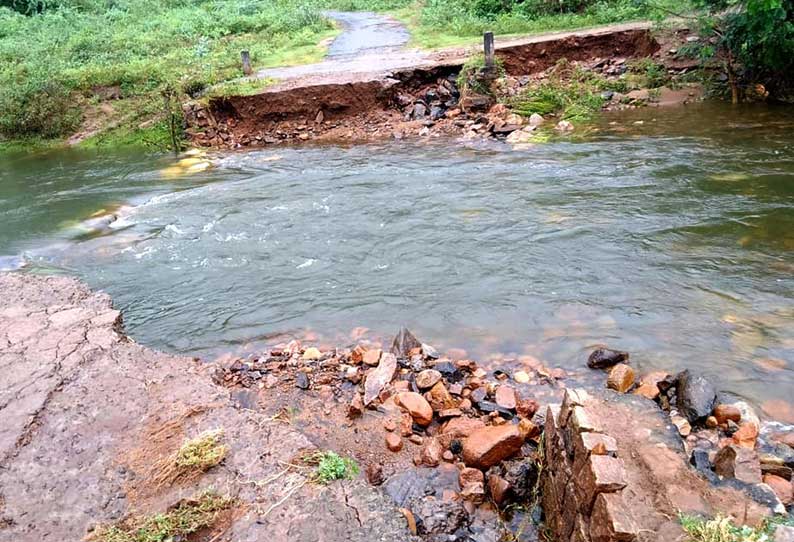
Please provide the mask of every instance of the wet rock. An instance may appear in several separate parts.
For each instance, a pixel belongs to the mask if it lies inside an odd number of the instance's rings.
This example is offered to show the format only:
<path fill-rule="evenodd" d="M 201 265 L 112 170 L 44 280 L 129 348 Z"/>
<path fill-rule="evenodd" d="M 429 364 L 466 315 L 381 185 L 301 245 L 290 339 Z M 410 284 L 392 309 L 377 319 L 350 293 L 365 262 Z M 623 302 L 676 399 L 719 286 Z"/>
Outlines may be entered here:
<path fill-rule="evenodd" d="M 397 361 L 395 356 L 391 354 L 383 354 L 377 367 L 369 371 L 366 375 L 364 401 L 365 406 L 369 406 L 378 396 L 385 386 L 391 382 L 397 368 Z"/>
<path fill-rule="evenodd" d="M 512 410 L 516 408 L 517 404 L 517 399 L 515 389 L 507 385 L 504 384 L 497 387 L 495 395 L 495 400 L 497 405 L 505 409 Z"/>
<path fill-rule="evenodd" d="M 363 362 L 363 357 L 367 350 L 365 346 L 358 344 L 351 352 L 349 356 L 350 363 L 355 365 L 359 364 Z"/>
<path fill-rule="evenodd" d="M 377 366 L 380 360 L 382 352 L 380 349 L 371 349 L 364 352 L 362 359 L 363 363 L 370 366 Z"/>
<path fill-rule="evenodd" d="M 462 449 L 457 451 L 451 448 L 453 441 L 459 441 L 469 436 L 475 431 L 486 427 L 482 420 L 473 418 L 461 417 L 450 419 L 442 428 L 439 439 L 443 446 L 450 448 L 451 451 L 456 454 L 460 453 Z"/>
<path fill-rule="evenodd" d="M 417 374 L 415 380 L 417 387 L 422 390 L 431 388 L 442 379 L 442 375 L 438 370 L 432 369 L 426 369 Z"/>
<path fill-rule="evenodd" d="M 502 416 L 506 419 L 511 419 L 515 416 L 511 410 L 504 408 L 500 406 L 494 402 L 484 400 L 477 403 L 477 408 L 484 413 L 489 414 L 495 413 Z"/>
<path fill-rule="evenodd" d="M 422 499 L 411 507 L 417 522 L 417 532 L 422 535 L 435 535 L 452 534 L 465 525 L 469 516 L 461 502 L 441 499 L 430 496 Z"/>
<path fill-rule="evenodd" d="M 735 406 L 727 404 L 720 404 L 715 407 L 713 413 L 719 425 L 726 424 L 729 420 L 738 423 L 741 419 L 741 411 Z"/>
<path fill-rule="evenodd" d="M 402 448 L 403 445 L 402 440 L 397 434 L 393 433 L 387 433 L 385 437 L 386 446 L 390 451 L 395 452 L 399 452 Z"/>
<path fill-rule="evenodd" d="M 414 335 L 405 327 L 401 327 L 398 333 L 394 338 L 390 352 L 399 358 L 406 359 L 410 359 L 412 349 L 417 349 L 421 352 L 422 345 Z"/>
<path fill-rule="evenodd" d="M 669 376 L 668 373 L 660 371 L 656 371 L 643 376 L 639 385 L 633 393 L 644 397 L 651 400 L 657 399 L 660 395 L 659 382 L 663 381 Z"/>
<path fill-rule="evenodd" d="M 405 409 L 411 416 L 414 421 L 419 425 L 426 426 L 431 423 L 433 416 L 433 410 L 428 402 L 420 394 L 413 392 L 400 392 L 395 397 L 395 404 Z"/>
<path fill-rule="evenodd" d="M 507 480 L 496 474 L 488 475 L 488 491 L 495 504 L 502 505 L 505 501 L 505 499 L 511 486 Z"/>
<path fill-rule="evenodd" d="M 433 360 L 438 359 L 439 357 L 438 351 L 433 347 L 427 344 L 423 343 L 421 346 L 422 350 L 422 354 L 427 358 Z"/>
<path fill-rule="evenodd" d="M 447 361 L 441 361 L 443 362 L 438 362 L 433 365 L 433 368 L 441 373 L 444 378 L 451 382 L 459 382 L 463 378 L 463 374 L 457 366 L 451 362 Z"/>
<path fill-rule="evenodd" d="M 463 442 L 463 451 L 462 455 L 464 463 L 469 466 L 481 468 L 488 468 L 513 455 L 519 451 L 525 440 L 525 435 L 520 431 L 519 426 L 510 424 L 498 426 L 485 427 L 472 432 Z"/>
<path fill-rule="evenodd" d="M 716 455 L 714 461 L 714 471 L 720 476 L 727 478 L 733 478 L 749 484 L 761 483 L 761 470 L 759 458 L 755 451 L 735 445 L 728 445 L 719 450 Z"/>
<path fill-rule="evenodd" d="M 770 486 L 781 502 L 784 506 L 788 506 L 794 502 L 794 490 L 791 482 L 781 477 L 771 474 L 765 474 L 763 477 L 763 482 Z"/>
<path fill-rule="evenodd" d="M 607 349 L 598 349 L 593 351 L 588 358 L 587 366 L 592 369 L 603 369 L 611 367 L 619 363 L 627 363 L 629 359 L 629 354 L 626 352 Z"/>
<path fill-rule="evenodd" d="M 514 459 L 516 460 L 506 461 L 502 465 L 504 469 L 502 475 L 510 487 L 510 495 L 514 500 L 522 502 L 527 501 L 531 498 L 536 485 L 539 474 L 536 463 L 523 459 Z"/>
<path fill-rule="evenodd" d="M 357 417 L 362 415 L 364 410 L 364 406 L 362 398 L 359 393 L 354 393 L 353 397 L 348 407 L 348 417 L 353 418 Z"/>
<path fill-rule="evenodd" d="M 716 390 L 710 382 L 700 375 L 692 375 L 686 370 L 678 375 L 676 384 L 677 402 L 678 410 L 693 424 L 703 421 L 712 413 L 716 400 Z"/>
<path fill-rule="evenodd" d="M 309 378 L 307 374 L 302 372 L 298 372 L 295 377 L 295 385 L 300 389 L 304 390 L 308 390 L 310 386 Z"/>
<path fill-rule="evenodd" d="M 629 391 L 634 384 L 635 378 L 634 370 L 629 366 L 623 363 L 619 363 L 610 370 L 607 382 L 607 387 L 621 393 L 625 393 Z"/>

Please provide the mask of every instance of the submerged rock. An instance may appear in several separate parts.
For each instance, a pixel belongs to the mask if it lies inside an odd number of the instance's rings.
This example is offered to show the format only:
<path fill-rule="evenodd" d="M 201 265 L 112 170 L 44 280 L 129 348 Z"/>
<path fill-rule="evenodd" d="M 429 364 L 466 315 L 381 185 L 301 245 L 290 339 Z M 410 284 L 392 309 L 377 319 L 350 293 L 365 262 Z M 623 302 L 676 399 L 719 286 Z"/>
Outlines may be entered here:
<path fill-rule="evenodd" d="M 717 397 L 716 389 L 710 382 L 700 375 L 691 375 L 687 369 L 678 375 L 676 384 L 677 394 L 677 406 L 679 411 L 693 424 L 703 421 L 712 413 Z"/>
<path fill-rule="evenodd" d="M 619 363 L 627 363 L 629 359 L 629 353 L 625 352 L 602 348 L 594 351 L 590 354 L 587 362 L 587 366 L 592 369 L 603 369 L 611 367 Z"/>

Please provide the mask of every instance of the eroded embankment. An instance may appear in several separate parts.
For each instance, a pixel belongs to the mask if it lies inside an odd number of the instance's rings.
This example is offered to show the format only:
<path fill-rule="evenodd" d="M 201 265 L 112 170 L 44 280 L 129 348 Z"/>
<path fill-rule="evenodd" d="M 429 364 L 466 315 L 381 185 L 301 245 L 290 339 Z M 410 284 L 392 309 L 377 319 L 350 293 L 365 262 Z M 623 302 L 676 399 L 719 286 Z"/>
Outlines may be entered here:
<path fill-rule="evenodd" d="M 119 315 L 106 295 L 93 293 L 73 278 L 0 274 L 0 293 L 5 301 L 0 313 L 0 468 L 0 540 L 24 541 L 93 539 L 102 542 L 179 538 L 193 542 L 241 541 L 454 540 L 484 542 L 511 536 L 534 542 L 542 528 L 540 502 L 546 503 L 546 525 L 562 540 L 601 542 L 644 540 L 666 542 L 682 535 L 675 513 L 731 514 L 737 520 L 755 523 L 770 511 L 750 498 L 744 486 L 716 488 L 688 466 L 678 434 L 663 413 L 649 400 L 609 392 L 602 396 L 566 391 L 565 375 L 528 358 L 522 371 L 486 370 L 470 359 L 451 359 L 401 329 L 389 351 L 363 341 L 344 349 L 321 350 L 295 341 L 247 360 L 229 359 L 206 365 L 144 349 L 124 336 Z M 337 458 L 316 466 L 321 448 L 355 458 L 364 471 L 357 475 Z"/>
<path fill-rule="evenodd" d="M 236 147 L 268 145 L 284 141 L 329 140 L 365 140 L 416 134 L 429 127 L 439 133 L 459 133 L 486 111 L 478 104 L 459 103 L 460 91 L 455 79 L 465 60 L 462 55 L 415 68 L 394 70 L 387 73 L 356 74 L 310 79 L 303 83 L 291 81 L 250 96 L 232 96 L 185 104 L 184 109 L 190 137 L 196 145 Z M 508 44 L 497 49 L 496 55 L 504 65 L 506 73 L 514 78 L 536 74 L 553 66 L 562 59 L 581 61 L 615 58 L 625 63 L 627 59 L 651 56 L 661 48 L 648 29 L 632 29 L 609 32 L 584 33 L 528 43 Z M 436 111 L 424 100 L 429 87 L 439 98 Z M 427 110 L 421 115 L 414 115 L 414 107 L 419 99 Z"/>

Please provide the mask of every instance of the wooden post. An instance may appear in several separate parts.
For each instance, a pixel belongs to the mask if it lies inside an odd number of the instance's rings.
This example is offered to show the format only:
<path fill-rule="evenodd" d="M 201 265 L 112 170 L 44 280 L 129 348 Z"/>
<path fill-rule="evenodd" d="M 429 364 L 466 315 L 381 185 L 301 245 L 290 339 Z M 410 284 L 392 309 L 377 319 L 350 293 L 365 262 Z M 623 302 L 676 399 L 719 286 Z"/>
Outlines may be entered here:
<path fill-rule="evenodd" d="M 484 33 L 484 45 L 485 67 L 486 71 L 492 71 L 495 66 L 494 58 L 495 52 L 494 37 L 493 32 L 489 31 Z"/>
<path fill-rule="evenodd" d="M 244 75 L 249 76 L 253 73 L 251 65 L 250 56 L 249 51 L 243 50 L 241 53 L 242 67 Z"/>

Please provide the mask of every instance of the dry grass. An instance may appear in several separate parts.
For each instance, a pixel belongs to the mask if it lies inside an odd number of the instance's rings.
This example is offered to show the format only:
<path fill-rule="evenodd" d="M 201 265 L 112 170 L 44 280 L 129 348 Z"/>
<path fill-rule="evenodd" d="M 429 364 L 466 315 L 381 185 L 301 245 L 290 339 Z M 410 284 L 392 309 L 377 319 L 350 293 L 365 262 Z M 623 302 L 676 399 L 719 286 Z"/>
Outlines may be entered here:
<path fill-rule="evenodd" d="M 217 429 L 204 432 L 195 438 L 185 441 L 177 451 L 158 465 L 156 470 L 157 474 L 153 477 L 158 486 L 170 485 L 181 479 L 190 479 L 203 473 L 222 462 L 228 452 L 228 448 L 222 441 L 224 433 L 222 429 Z"/>

